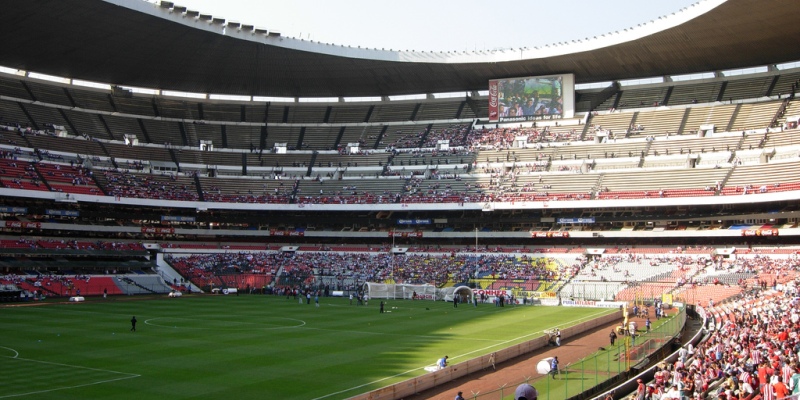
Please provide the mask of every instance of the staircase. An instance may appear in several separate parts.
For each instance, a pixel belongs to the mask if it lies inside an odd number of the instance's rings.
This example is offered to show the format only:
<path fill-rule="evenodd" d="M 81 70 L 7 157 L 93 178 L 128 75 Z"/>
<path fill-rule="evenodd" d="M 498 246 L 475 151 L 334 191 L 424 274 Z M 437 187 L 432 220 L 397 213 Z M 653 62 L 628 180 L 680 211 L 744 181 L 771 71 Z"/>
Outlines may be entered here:
<path fill-rule="evenodd" d="M 198 200 L 201 201 L 205 201 L 201 183 L 198 175 L 194 175 L 194 181 L 197 193 L 198 193 Z"/>
<path fill-rule="evenodd" d="M 721 195 L 722 188 L 724 188 L 732 175 L 736 168 L 736 165 L 734 164 L 727 173 L 720 183 L 719 188 L 715 188 L 715 195 L 719 196 L 720 195 Z"/>

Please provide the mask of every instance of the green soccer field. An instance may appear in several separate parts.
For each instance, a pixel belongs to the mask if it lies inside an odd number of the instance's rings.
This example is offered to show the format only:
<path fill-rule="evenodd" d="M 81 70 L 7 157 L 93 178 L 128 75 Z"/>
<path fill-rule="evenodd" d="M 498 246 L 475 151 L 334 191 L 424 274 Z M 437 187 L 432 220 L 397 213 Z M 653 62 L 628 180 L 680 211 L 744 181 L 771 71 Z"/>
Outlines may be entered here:
<path fill-rule="evenodd" d="M 388 301 L 384 315 L 379 313 L 379 301 L 372 301 L 366 306 L 349 305 L 347 298 L 320 298 L 320 307 L 279 296 L 213 296 L 207 295 L 168 299 L 115 298 L 106 300 L 90 298 L 86 303 L 0 308 L 0 399 L 168 399 L 232 398 L 341 399 L 424 374 L 424 368 L 446 354 L 453 364 L 540 336 L 545 329 L 569 326 L 616 310 L 555 307 L 508 306 L 501 308 L 485 303 L 476 308 L 464 303 L 454 310 L 452 303 L 408 300 Z M 137 332 L 130 332 L 130 320 L 134 314 L 138 320 Z"/>

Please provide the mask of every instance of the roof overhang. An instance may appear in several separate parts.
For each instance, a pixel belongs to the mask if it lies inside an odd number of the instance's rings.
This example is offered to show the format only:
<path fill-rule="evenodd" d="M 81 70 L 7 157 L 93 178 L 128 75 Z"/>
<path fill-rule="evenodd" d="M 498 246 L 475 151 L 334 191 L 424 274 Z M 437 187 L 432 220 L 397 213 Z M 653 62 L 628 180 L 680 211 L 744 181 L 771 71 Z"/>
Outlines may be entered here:
<path fill-rule="evenodd" d="M 217 18 L 206 18 L 139 0 L 41 0 L 15 2 L 4 9 L 4 48 L 0 55 L 0 65 L 40 73 L 127 86 L 156 88 L 188 92 L 287 97 L 355 97 L 484 90 L 489 79 L 567 73 L 575 73 L 576 83 L 584 83 L 723 70 L 800 60 L 800 50 L 793 43 L 800 35 L 800 25 L 796 20 L 800 6 L 796 0 L 705 0 L 672 15 L 625 30 L 566 44 L 488 52 L 423 52 L 364 49 L 298 40 Z"/>

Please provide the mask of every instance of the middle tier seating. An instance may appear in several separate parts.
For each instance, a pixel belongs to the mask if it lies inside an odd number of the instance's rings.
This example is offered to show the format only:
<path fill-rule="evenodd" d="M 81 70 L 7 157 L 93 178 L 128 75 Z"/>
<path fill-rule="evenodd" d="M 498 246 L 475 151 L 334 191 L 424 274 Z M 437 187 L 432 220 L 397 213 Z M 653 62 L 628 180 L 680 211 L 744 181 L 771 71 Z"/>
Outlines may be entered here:
<path fill-rule="evenodd" d="M 3 187 L 93 195 L 129 196 L 173 200 L 281 203 L 358 203 L 565 200 L 693 196 L 795 190 L 796 178 L 792 175 L 795 131 L 764 130 L 776 121 L 786 121 L 788 116 L 776 114 L 786 105 L 786 113 L 797 113 L 796 101 L 758 101 L 770 76 L 731 79 L 730 93 L 754 94 L 734 104 L 717 101 L 722 89 L 718 82 L 625 88 L 619 97 L 619 110 L 594 114 L 584 121 L 566 121 L 564 126 L 542 122 L 543 126 L 470 128 L 471 121 L 452 122 L 465 110 L 465 99 L 321 105 L 245 105 L 166 98 L 113 98 L 101 90 L 80 89 L 17 78 L 0 78 L 0 94 L 11 96 L 0 100 L 0 113 L 20 120 L 9 124 L 0 141 L 5 156 L 0 181 Z M 290 152 L 280 154 L 272 150 L 274 143 L 286 143 Z M 200 141 L 210 141 L 217 150 L 200 149 Z M 430 150 L 447 140 L 451 150 Z M 359 143 L 357 154 L 348 154 L 349 143 Z M 122 137 L 138 139 L 139 145 L 123 144 Z M 712 131 L 700 132 L 700 125 L 714 125 Z M 669 97 L 664 90 L 674 87 Z M 668 179 L 678 173 L 682 179 Z"/>

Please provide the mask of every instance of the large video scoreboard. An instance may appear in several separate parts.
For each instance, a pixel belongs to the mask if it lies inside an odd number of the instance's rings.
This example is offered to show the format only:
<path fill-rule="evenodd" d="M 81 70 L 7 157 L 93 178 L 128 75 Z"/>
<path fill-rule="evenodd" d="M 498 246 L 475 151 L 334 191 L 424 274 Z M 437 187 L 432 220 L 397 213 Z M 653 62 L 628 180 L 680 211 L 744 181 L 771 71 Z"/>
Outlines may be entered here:
<path fill-rule="evenodd" d="M 489 121 L 494 122 L 516 122 L 549 119 L 572 118 L 574 114 L 574 74 L 566 74 L 562 75 L 514 78 L 489 80 Z"/>

